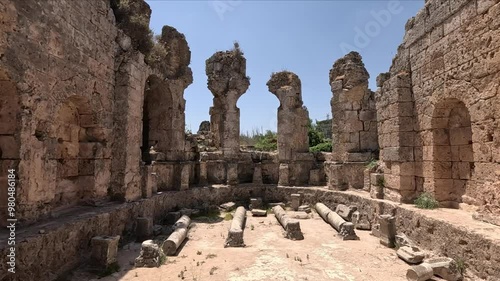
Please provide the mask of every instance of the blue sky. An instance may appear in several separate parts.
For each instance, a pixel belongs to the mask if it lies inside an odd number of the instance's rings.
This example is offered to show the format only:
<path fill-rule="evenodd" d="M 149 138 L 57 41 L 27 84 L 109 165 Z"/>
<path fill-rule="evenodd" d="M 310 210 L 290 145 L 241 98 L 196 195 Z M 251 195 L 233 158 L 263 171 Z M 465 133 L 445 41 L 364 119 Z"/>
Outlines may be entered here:
<path fill-rule="evenodd" d="M 186 100 L 186 127 L 196 132 L 201 121 L 209 119 L 209 108 L 212 104 L 213 95 L 207 88 L 207 77 L 205 73 L 205 62 L 214 52 L 231 49 L 234 41 L 238 41 L 247 59 L 247 75 L 251 77 L 249 90 L 238 100 L 241 116 L 241 132 L 250 131 L 254 128 L 276 130 L 278 99 L 268 91 L 266 84 L 272 72 L 288 70 L 296 73 L 301 78 L 304 104 L 308 109 L 311 120 L 321 120 L 331 113 L 330 100 L 332 96 L 329 84 L 329 71 L 336 60 L 344 55 L 346 51 L 352 49 L 360 52 L 370 75 L 370 89 L 376 90 L 375 78 L 378 74 L 388 70 L 398 46 L 402 42 L 405 23 L 423 7 L 425 0 L 377 1 L 241 1 L 171 1 L 149 0 L 148 3 L 152 9 L 151 28 L 155 33 L 160 33 L 163 25 L 170 25 L 185 35 L 191 50 L 191 67 L 193 71 L 194 81 L 186 90 L 184 96 Z"/>

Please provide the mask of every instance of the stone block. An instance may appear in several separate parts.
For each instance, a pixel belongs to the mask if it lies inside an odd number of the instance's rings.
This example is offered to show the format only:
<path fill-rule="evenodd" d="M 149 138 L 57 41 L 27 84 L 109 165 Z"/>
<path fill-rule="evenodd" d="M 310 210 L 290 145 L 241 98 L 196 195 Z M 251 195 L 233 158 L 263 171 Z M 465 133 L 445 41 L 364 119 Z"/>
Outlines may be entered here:
<path fill-rule="evenodd" d="M 291 194 L 291 208 L 296 212 L 301 204 L 301 195 L 299 194 Z"/>
<path fill-rule="evenodd" d="M 238 164 L 236 163 L 228 163 L 227 168 L 227 184 L 230 185 L 236 185 L 239 183 L 238 176 Z"/>
<path fill-rule="evenodd" d="M 285 186 L 289 186 L 290 182 L 289 168 L 288 164 L 280 164 L 279 169 L 279 180 L 278 185 Z"/>
<path fill-rule="evenodd" d="M 340 215 L 343 219 L 350 222 L 351 220 L 352 215 L 357 209 L 357 207 L 355 206 L 347 206 L 343 204 L 338 204 L 340 205 L 337 205 L 335 212 Z"/>
<path fill-rule="evenodd" d="M 219 206 L 224 210 L 224 211 L 229 212 L 235 209 L 236 207 L 236 203 L 232 202 L 229 202 L 225 203 Z"/>
<path fill-rule="evenodd" d="M 395 240 L 396 230 L 395 221 L 395 217 L 390 215 L 380 215 L 379 217 L 380 231 L 380 244 L 390 248 L 394 248 L 395 246 Z"/>
<path fill-rule="evenodd" d="M 190 183 L 190 178 L 191 166 L 188 164 L 183 164 L 181 170 L 181 183 L 180 190 L 185 190 L 189 189 Z"/>
<path fill-rule="evenodd" d="M 462 277 L 458 269 L 456 262 L 452 258 L 444 257 L 440 257 L 436 258 L 431 258 L 424 261 L 424 263 L 429 264 L 433 271 L 434 275 L 442 278 L 448 281 L 455 281 L 462 280 Z"/>
<path fill-rule="evenodd" d="M 371 230 L 371 223 L 367 214 L 363 212 L 364 213 L 362 213 L 358 211 L 353 212 L 353 213 L 351 217 L 351 221 L 354 225 L 356 229 L 363 230 Z"/>
<path fill-rule="evenodd" d="M 428 264 L 425 263 L 417 266 L 414 266 L 407 270 L 407 272 L 406 276 L 408 281 L 426 281 L 432 279 L 434 275 L 432 267 Z"/>
<path fill-rule="evenodd" d="M 256 209 L 252 209 L 252 216 L 257 217 L 265 217 L 267 216 L 267 212 L 266 210 Z"/>
<path fill-rule="evenodd" d="M 255 209 L 261 209 L 263 207 L 263 203 L 262 198 L 258 197 L 260 198 L 251 198 L 250 200 L 250 204 L 249 208 L 250 210 Z"/>
<path fill-rule="evenodd" d="M 106 268 L 117 261 L 118 244 L 119 242 L 120 236 L 97 236 L 92 238 L 91 243 L 91 262 L 92 264 L 101 268 Z"/>
<path fill-rule="evenodd" d="M 396 252 L 399 258 L 400 258 L 409 264 L 418 264 L 422 262 L 425 257 L 425 253 L 421 251 L 416 247 L 404 246 L 400 248 Z"/>
<path fill-rule="evenodd" d="M 307 205 L 302 205 L 298 207 L 298 211 L 309 213 L 311 213 L 311 208 Z"/>
<path fill-rule="evenodd" d="M 380 238 L 380 224 L 374 224 L 372 227 L 371 231 L 371 235 L 376 236 L 374 237 Z"/>
<path fill-rule="evenodd" d="M 136 220 L 136 237 L 138 242 L 146 240 L 151 238 L 153 234 L 153 219 L 149 217 L 138 217 Z"/>

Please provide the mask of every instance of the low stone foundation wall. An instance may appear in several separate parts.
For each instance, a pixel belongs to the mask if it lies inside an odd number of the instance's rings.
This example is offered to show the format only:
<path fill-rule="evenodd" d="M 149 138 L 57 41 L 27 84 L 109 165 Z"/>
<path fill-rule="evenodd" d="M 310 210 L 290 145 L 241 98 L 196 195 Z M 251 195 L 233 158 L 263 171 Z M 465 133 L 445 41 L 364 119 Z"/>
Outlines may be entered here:
<path fill-rule="evenodd" d="M 475 221 L 468 215 L 460 219 L 460 214 L 466 214 L 461 211 L 444 209 L 428 211 L 416 209 L 409 205 L 399 205 L 393 202 L 370 199 L 368 193 L 351 191 L 343 192 L 329 190 L 322 188 L 302 188 L 267 186 L 241 185 L 236 187 L 195 188 L 183 191 L 167 192 L 135 202 L 109 205 L 102 207 L 86 207 L 70 212 L 54 221 L 40 223 L 17 231 L 16 243 L 16 275 L 8 274 L 5 261 L 0 264 L 0 280 L 53 280 L 58 276 L 72 269 L 87 258 L 90 251 L 90 242 L 92 237 L 100 235 L 115 235 L 130 236 L 134 230 L 135 217 L 144 216 L 152 216 L 156 222 L 164 218 L 166 213 L 176 208 L 189 208 L 222 203 L 229 201 L 242 200 L 249 201 L 249 197 L 261 197 L 268 202 L 279 201 L 288 201 L 291 193 L 303 193 L 303 204 L 313 204 L 320 201 L 332 209 L 338 204 L 357 205 L 360 211 L 366 211 L 373 221 L 377 214 L 395 213 L 397 220 L 397 231 L 405 234 L 423 248 L 455 258 L 460 258 L 466 261 L 469 270 L 486 280 L 498 280 L 500 276 L 500 227 Z M 8 252 L 6 240 L 7 234 L 3 229 L 0 238 L 0 253 L 4 261 Z M 451 223 L 439 217 L 443 214 L 454 215 Z"/>

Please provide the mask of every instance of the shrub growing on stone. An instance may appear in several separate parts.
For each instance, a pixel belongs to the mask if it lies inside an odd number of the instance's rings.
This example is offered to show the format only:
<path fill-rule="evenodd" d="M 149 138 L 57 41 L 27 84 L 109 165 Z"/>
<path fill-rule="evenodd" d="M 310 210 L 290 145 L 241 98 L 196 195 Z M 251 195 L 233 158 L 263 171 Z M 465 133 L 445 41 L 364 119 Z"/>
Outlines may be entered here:
<path fill-rule="evenodd" d="M 432 194 L 428 193 L 423 193 L 418 196 L 418 197 L 414 202 L 417 208 L 426 209 L 435 209 L 439 207 L 439 205 L 438 201 L 434 198 Z"/>

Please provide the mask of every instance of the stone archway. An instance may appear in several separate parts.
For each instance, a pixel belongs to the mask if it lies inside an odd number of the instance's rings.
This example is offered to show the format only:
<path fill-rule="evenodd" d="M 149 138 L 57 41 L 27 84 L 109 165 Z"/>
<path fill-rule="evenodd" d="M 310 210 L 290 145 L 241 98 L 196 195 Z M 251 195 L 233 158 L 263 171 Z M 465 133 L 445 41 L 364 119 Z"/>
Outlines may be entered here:
<path fill-rule="evenodd" d="M 458 208 L 458 204 L 462 202 L 462 196 L 465 194 L 467 186 L 474 170 L 474 164 L 472 142 L 471 120 L 469 112 L 464 103 L 456 99 L 446 99 L 435 106 L 432 122 L 433 150 L 432 156 L 433 168 L 434 193 L 435 197 L 443 207 Z"/>
<path fill-rule="evenodd" d="M 174 136 L 173 131 L 172 120 L 174 113 L 173 97 L 168 87 L 159 77 L 152 75 L 146 81 L 144 97 L 143 116 L 142 147 L 141 145 L 142 156 L 142 160 L 148 164 L 151 163 L 149 152 L 151 146 L 154 146 L 155 150 L 159 152 L 166 153 L 171 149 L 171 141 Z"/>

